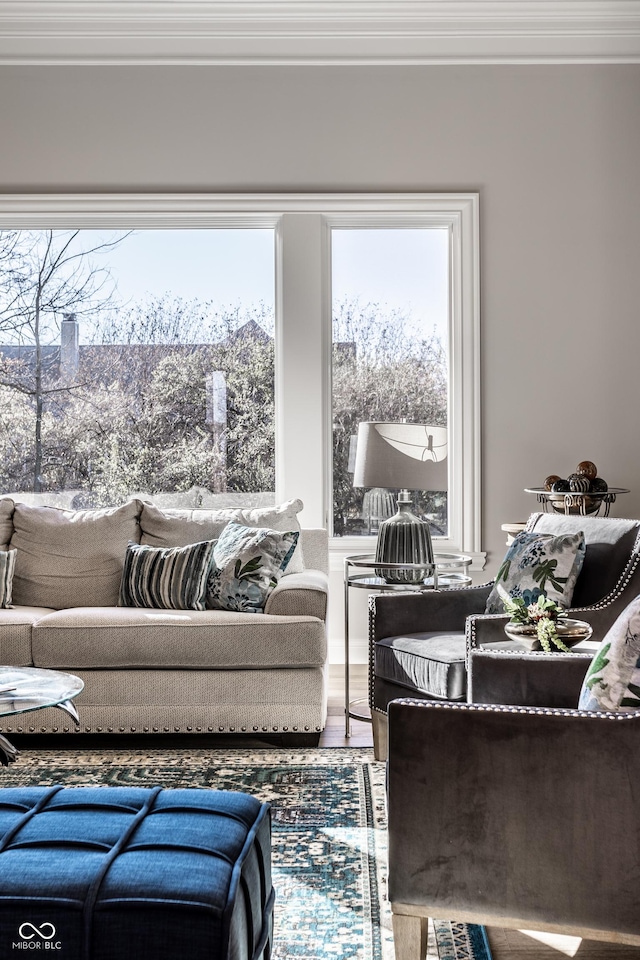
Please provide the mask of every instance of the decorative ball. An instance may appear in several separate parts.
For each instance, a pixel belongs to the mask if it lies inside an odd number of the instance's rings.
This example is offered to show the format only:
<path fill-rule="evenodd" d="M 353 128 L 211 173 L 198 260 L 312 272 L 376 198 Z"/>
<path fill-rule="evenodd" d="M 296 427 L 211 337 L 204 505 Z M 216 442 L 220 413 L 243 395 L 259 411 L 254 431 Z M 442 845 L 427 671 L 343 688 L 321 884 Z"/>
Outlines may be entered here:
<path fill-rule="evenodd" d="M 551 490 L 554 493 L 566 493 L 570 492 L 569 480 L 559 479 L 553 483 Z"/>
<path fill-rule="evenodd" d="M 547 491 L 551 491 L 553 484 L 561 479 L 561 477 L 557 475 L 549 475 L 544 482 L 544 489 Z"/>
<path fill-rule="evenodd" d="M 570 491 L 576 493 L 585 493 L 589 491 L 590 485 L 589 479 L 585 476 L 573 474 L 568 479 Z"/>
<path fill-rule="evenodd" d="M 586 460 L 579 463 L 576 469 L 576 473 L 581 476 L 585 476 L 589 481 L 594 480 L 597 476 L 597 467 L 593 462 Z"/>
<path fill-rule="evenodd" d="M 608 485 L 606 481 L 600 477 L 596 477 L 590 481 L 590 491 L 596 493 L 605 493 L 608 489 Z"/>

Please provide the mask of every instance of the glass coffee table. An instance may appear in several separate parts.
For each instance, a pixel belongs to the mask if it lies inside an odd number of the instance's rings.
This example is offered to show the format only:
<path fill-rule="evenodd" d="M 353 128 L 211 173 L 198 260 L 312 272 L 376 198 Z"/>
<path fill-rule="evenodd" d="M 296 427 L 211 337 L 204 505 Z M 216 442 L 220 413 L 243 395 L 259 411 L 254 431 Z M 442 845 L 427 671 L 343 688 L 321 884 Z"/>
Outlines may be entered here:
<path fill-rule="evenodd" d="M 75 675 L 41 668 L 0 666 L 0 716 L 10 716 L 47 707 L 57 707 L 70 715 L 75 722 L 79 724 L 79 717 L 72 700 L 83 690 L 84 682 Z M 0 733 L 0 763 L 6 766 L 15 760 L 19 751 Z"/>

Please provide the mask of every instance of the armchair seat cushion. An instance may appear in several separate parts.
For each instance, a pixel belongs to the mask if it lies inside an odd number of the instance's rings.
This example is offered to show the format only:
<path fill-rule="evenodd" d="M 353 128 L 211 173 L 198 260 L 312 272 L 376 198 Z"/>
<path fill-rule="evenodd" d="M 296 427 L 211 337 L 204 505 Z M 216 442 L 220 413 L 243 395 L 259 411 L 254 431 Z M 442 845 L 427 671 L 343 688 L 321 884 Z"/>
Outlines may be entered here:
<path fill-rule="evenodd" d="M 464 700 L 466 695 L 466 645 L 464 631 L 446 632 L 424 632 L 384 638 L 375 642 L 375 676 L 421 693 L 430 698 L 448 700 Z"/>

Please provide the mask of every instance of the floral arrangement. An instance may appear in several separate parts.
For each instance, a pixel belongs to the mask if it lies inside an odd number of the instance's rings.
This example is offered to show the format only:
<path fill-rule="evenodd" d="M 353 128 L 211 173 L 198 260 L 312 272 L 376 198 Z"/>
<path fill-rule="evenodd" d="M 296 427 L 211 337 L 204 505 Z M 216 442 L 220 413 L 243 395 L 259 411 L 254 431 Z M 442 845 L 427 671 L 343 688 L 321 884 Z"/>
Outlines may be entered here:
<path fill-rule="evenodd" d="M 535 601 L 527 605 L 521 597 L 512 597 L 500 585 L 498 589 L 503 601 L 505 613 L 509 615 L 511 623 L 532 628 L 530 632 L 535 632 L 542 649 L 546 652 L 552 652 L 553 647 L 565 652 L 569 652 L 569 648 L 562 640 L 557 631 L 557 622 L 567 617 L 565 610 L 555 601 L 549 598 L 542 592 Z"/>

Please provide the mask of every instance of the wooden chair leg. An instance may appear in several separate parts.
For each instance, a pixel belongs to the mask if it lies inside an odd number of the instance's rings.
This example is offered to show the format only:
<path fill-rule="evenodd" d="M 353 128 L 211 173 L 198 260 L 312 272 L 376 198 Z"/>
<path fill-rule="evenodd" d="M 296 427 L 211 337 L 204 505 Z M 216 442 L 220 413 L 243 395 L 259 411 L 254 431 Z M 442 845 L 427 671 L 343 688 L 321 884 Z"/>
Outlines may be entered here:
<path fill-rule="evenodd" d="M 372 712 L 372 725 L 374 752 L 375 760 L 386 761 L 388 757 L 388 722 L 387 715 L 374 709 Z"/>
<path fill-rule="evenodd" d="M 424 917 L 412 916 L 401 914 L 392 914 L 395 955 L 396 960 L 425 960 L 427 948 L 428 919 Z"/>

